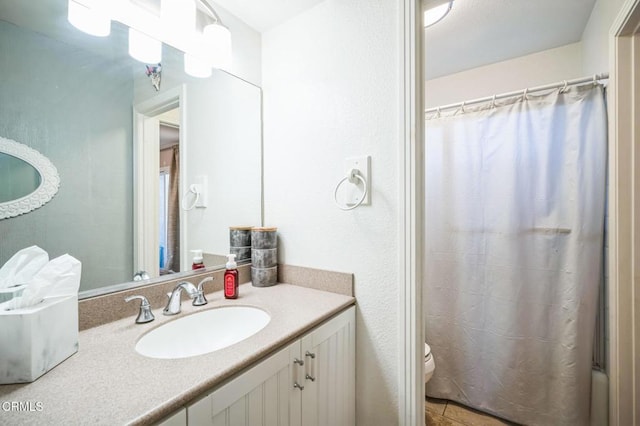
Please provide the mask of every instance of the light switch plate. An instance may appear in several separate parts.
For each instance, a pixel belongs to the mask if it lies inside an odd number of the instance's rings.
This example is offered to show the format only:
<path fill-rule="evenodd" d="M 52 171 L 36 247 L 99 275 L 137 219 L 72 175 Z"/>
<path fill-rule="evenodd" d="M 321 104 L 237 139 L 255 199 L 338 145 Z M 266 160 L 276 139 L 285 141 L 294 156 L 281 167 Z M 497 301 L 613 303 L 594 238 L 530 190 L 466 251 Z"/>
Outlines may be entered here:
<path fill-rule="evenodd" d="M 360 205 L 371 205 L 371 187 L 370 183 L 371 165 L 371 156 L 358 156 L 346 158 L 344 163 L 345 169 L 345 173 L 348 174 L 353 169 L 357 170 L 359 174 L 365 181 L 367 185 L 367 193 L 364 200 Z M 354 184 L 347 182 L 345 183 L 346 189 L 346 206 L 352 206 L 359 202 L 364 192 L 364 185 L 359 180 Z"/>

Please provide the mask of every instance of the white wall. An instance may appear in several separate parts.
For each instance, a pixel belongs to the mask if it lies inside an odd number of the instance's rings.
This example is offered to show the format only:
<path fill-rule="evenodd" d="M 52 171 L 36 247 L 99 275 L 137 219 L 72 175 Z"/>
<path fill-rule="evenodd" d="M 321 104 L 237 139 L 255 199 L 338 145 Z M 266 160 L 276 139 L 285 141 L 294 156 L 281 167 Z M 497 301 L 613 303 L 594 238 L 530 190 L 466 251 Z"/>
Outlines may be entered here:
<path fill-rule="evenodd" d="M 358 303 L 357 332 L 357 418 L 360 425 L 397 425 L 398 341 L 398 196 L 399 178 L 398 165 L 400 113 L 398 0 L 328 0 L 263 34 L 264 152 L 265 223 L 279 228 L 280 262 L 296 265 L 355 273 L 355 290 Z M 372 204 L 346 213 L 335 206 L 332 198 L 335 185 L 344 175 L 343 160 L 352 155 L 372 155 Z"/>
<path fill-rule="evenodd" d="M 425 106 L 429 108 L 523 89 L 582 77 L 582 43 L 574 43 L 568 45 L 461 72 L 427 81 L 425 85 Z"/>
<path fill-rule="evenodd" d="M 582 40 L 583 73 L 587 75 L 609 71 L 609 31 L 618 12 L 625 0 L 597 0 L 592 11 L 592 13 L 583 33 Z"/>

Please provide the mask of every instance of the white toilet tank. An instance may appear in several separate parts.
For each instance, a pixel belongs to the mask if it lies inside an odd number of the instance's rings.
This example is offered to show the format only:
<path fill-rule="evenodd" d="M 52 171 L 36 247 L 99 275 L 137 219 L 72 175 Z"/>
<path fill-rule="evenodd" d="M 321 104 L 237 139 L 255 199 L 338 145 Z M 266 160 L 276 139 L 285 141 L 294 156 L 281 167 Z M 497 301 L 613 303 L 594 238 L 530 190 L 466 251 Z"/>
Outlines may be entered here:
<path fill-rule="evenodd" d="M 435 361 L 429 345 L 425 343 L 425 372 L 424 370 L 425 378 L 425 384 L 429 381 L 432 376 L 435 369 Z"/>

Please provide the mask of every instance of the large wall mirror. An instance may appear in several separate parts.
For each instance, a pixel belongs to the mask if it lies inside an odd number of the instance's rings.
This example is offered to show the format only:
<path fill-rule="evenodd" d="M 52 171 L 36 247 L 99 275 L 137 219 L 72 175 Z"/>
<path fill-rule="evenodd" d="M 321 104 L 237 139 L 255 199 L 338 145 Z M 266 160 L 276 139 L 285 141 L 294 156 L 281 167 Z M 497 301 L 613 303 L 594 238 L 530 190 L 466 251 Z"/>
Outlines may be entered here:
<path fill-rule="evenodd" d="M 153 277 L 191 270 L 191 250 L 203 250 L 207 267 L 222 267 L 229 248 L 228 227 L 260 225 L 262 220 L 261 89 L 226 72 L 215 70 L 210 77 L 202 79 L 188 76 L 183 72 L 182 53 L 163 44 L 160 90 L 155 89 L 144 65 L 127 54 L 127 28 L 113 21 L 110 37 L 94 37 L 81 33 L 67 22 L 67 0 L 46 0 L 35 2 L 4 0 L 0 5 L 0 137 L 15 140 L 41 153 L 55 165 L 61 180 L 58 194 L 43 207 L 21 216 L 0 220 L 0 264 L 4 264 L 16 251 L 36 243 L 53 257 L 68 253 L 82 261 L 81 297 L 106 292 L 131 284 L 135 271 L 146 270 Z M 197 203 L 189 189 L 195 184 L 203 190 Z"/>

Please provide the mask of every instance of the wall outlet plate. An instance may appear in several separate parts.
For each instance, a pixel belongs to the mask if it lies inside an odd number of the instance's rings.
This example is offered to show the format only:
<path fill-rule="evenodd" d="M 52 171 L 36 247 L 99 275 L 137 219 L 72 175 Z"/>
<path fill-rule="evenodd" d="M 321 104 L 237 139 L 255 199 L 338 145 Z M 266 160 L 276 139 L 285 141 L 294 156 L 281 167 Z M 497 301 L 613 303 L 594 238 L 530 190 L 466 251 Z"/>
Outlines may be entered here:
<path fill-rule="evenodd" d="M 348 175 L 352 169 L 357 170 L 360 176 L 364 179 L 367 184 L 367 193 L 364 200 L 360 205 L 362 206 L 371 204 L 371 186 L 370 182 L 371 168 L 371 156 L 359 156 L 346 158 L 344 164 L 346 174 Z M 346 182 L 345 185 L 345 194 L 346 206 L 352 206 L 359 202 L 364 192 L 365 188 L 363 184 L 358 179 L 356 183 Z"/>

